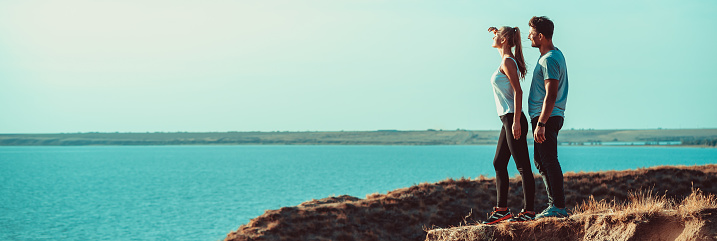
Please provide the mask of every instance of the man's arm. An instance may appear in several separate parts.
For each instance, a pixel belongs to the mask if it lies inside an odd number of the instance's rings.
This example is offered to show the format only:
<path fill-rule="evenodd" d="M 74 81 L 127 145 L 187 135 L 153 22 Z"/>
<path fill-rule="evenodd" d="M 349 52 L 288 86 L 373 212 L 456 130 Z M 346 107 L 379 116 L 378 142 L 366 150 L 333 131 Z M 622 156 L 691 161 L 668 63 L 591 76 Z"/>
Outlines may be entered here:
<path fill-rule="evenodd" d="M 543 104 L 541 114 L 538 119 L 538 122 L 546 123 L 551 114 L 554 107 L 557 96 L 558 88 L 559 81 L 555 79 L 546 79 L 545 82 L 546 95 Z M 537 126 L 534 133 L 534 140 L 539 143 L 545 142 L 545 127 Z"/>

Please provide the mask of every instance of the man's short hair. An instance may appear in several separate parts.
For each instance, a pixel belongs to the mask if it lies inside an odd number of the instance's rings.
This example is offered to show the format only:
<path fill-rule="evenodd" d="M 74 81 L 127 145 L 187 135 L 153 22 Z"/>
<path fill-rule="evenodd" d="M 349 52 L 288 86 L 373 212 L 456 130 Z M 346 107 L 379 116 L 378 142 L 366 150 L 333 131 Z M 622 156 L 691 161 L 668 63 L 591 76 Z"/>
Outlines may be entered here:
<path fill-rule="evenodd" d="M 529 26 L 533 28 L 537 31 L 537 33 L 543 34 L 546 38 L 551 39 L 552 39 L 554 29 L 554 25 L 553 23 L 548 17 L 544 16 L 538 17 L 535 16 L 531 18 L 529 22 Z"/>

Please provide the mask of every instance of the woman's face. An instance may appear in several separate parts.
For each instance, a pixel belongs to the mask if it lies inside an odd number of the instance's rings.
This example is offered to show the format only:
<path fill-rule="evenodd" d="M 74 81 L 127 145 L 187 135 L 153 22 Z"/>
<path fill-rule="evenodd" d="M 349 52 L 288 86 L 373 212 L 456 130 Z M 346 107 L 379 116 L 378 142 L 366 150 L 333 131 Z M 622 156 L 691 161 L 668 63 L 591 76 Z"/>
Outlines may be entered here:
<path fill-rule="evenodd" d="M 498 35 L 496 30 L 495 32 L 494 30 L 494 34 L 492 47 L 497 48 L 501 48 L 504 42 L 503 38 Z"/>

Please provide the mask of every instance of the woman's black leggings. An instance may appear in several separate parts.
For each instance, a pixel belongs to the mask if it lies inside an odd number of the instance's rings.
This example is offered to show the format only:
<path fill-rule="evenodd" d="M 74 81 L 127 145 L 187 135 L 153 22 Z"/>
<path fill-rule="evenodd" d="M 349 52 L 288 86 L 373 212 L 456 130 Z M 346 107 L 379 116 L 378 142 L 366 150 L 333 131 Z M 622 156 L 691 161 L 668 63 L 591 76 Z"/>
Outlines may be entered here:
<path fill-rule="evenodd" d="M 520 139 L 514 139 L 512 132 L 512 128 L 514 116 L 513 112 L 499 117 L 503 124 L 500 134 L 493 164 L 496 172 L 497 204 L 498 207 L 507 207 L 507 200 L 509 185 L 509 178 L 507 168 L 511 155 L 516 164 L 518 170 L 522 178 L 522 182 L 524 198 L 524 211 L 534 211 L 534 205 L 535 185 L 529 155 L 526 136 L 529 132 L 527 119 L 522 112 L 520 118 L 521 134 Z"/>

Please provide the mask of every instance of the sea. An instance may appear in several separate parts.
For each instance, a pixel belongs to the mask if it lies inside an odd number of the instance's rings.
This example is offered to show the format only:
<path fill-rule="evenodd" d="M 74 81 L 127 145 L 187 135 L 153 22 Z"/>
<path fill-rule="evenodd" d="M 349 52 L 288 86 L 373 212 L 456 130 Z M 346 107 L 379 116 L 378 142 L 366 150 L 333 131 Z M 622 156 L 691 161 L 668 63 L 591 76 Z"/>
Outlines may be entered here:
<path fill-rule="evenodd" d="M 208 145 L 204 146 L 32 146 L 22 147 L 0 146 L 0 240 L 223 240 L 227 234 L 265 211 L 332 196 L 349 195 L 364 198 L 367 194 L 382 193 L 426 182 L 435 182 L 450 178 L 494 177 L 492 162 L 496 146 L 487 145 L 461 146 L 335 146 L 316 145 L 306 146 L 284 145 Z M 559 158 L 564 172 L 585 172 L 634 169 L 664 165 L 700 165 L 717 163 L 717 148 L 638 146 L 559 146 Z M 512 161 L 509 167 L 511 177 L 518 174 Z"/>

